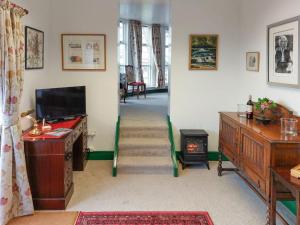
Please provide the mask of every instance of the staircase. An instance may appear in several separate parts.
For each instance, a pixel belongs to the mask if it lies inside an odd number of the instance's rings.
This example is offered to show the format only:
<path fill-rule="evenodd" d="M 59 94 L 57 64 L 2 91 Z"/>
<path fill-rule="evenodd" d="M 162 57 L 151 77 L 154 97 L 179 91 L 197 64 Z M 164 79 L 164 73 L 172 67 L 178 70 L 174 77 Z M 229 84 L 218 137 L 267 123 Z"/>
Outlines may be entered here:
<path fill-rule="evenodd" d="M 119 148 L 118 160 L 117 165 L 118 169 L 118 173 L 123 174 L 123 173 L 130 174 L 172 174 L 172 163 L 168 129 L 167 122 L 165 121 L 154 121 L 122 119 L 120 125 Z"/>

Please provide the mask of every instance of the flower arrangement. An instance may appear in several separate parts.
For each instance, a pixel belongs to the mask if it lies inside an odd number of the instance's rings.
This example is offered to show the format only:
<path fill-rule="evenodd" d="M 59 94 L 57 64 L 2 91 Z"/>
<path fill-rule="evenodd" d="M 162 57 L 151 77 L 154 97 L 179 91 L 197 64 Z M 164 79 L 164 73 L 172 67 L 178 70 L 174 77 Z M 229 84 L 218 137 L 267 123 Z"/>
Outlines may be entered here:
<path fill-rule="evenodd" d="M 266 98 L 260 98 L 259 97 L 258 102 L 255 103 L 256 109 L 257 110 L 261 112 L 262 113 L 266 112 L 265 111 L 273 109 L 277 107 L 277 105 L 273 100 L 269 100 L 271 99 L 264 97 Z"/>

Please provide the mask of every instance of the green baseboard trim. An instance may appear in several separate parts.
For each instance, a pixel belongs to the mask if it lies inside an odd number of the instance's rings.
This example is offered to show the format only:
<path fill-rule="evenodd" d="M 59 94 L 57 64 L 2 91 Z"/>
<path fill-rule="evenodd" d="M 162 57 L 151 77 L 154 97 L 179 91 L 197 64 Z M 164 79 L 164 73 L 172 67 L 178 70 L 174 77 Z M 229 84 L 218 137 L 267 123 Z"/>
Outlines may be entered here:
<path fill-rule="evenodd" d="M 97 151 L 89 152 L 88 155 L 88 160 L 113 160 L 114 155 L 114 151 L 112 150 L 106 150 L 104 151 Z M 208 155 L 209 161 L 218 161 L 219 156 L 219 152 L 208 152 Z M 180 153 L 179 151 L 178 151 L 176 152 L 177 158 L 178 160 Z M 224 155 L 223 157 L 223 161 L 228 161 L 228 160 Z"/>
<path fill-rule="evenodd" d="M 112 150 L 108 150 L 110 151 L 97 151 L 89 152 L 87 158 L 89 160 L 113 160 L 114 156 L 114 151 Z"/>
<path fill-rule="evenodd" d="M 296 214 L 296 210 L 297 212 L 296 206 L 296 202 L 294 201 L 280 201 L 283 205 L 289 209 L 295 216 Z"/>

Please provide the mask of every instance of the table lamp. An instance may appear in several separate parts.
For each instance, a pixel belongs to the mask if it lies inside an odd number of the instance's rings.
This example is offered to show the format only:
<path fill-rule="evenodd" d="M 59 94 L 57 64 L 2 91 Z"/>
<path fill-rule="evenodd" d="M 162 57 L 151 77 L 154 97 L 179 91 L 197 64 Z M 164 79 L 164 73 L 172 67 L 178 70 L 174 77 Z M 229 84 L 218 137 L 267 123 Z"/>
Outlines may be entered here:
<path fill-rule="evenodd" d="M 21 117 L 24 118 L 30 119 L 33 123 L 33 128 L 30 132 L 29 130 L 29 135 L 34 136 L 38 136 L 42 134 L 42 132 L 39 128 L 38 123 L 36 119 L 29 114 L 31 114 L 35 111 L 32 109 L 21 113 Z"/>

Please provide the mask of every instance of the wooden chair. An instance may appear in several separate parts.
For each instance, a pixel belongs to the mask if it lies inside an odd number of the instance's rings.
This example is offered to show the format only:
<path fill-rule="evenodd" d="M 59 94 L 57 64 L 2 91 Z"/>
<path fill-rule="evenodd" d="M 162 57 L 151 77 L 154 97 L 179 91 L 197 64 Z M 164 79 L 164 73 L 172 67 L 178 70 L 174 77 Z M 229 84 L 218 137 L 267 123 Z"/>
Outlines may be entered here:
<path fill-rule="evenodd" d="M 132 88 L 132 95 L 134 95 L 134 92 L 136 92 L 137 96 L 138 100 L 139 98 L 139 94 L 142 92 L 144 92 L 145 99 L 146 97 L 146 84 L 143 82 L 137 82 L 134 77 L 134 72 L 133 67 L 132 65 L 128 65 L 126 66 L 125 66 L 127 82 L 127 91 L 129 90 L 128 87 L 129 86 L 133 87 Z M 135 86 L 137 88 L 136 91 L 135 90 Z"/>
<path fill-rule="evenodd" d="M 126 103 L 127 91 L 128 91 L 127 88 L 127 83 L 126 74 L 122 73 L 120 73 L 120 99 L 123 99 L 124 103 Z"/>

